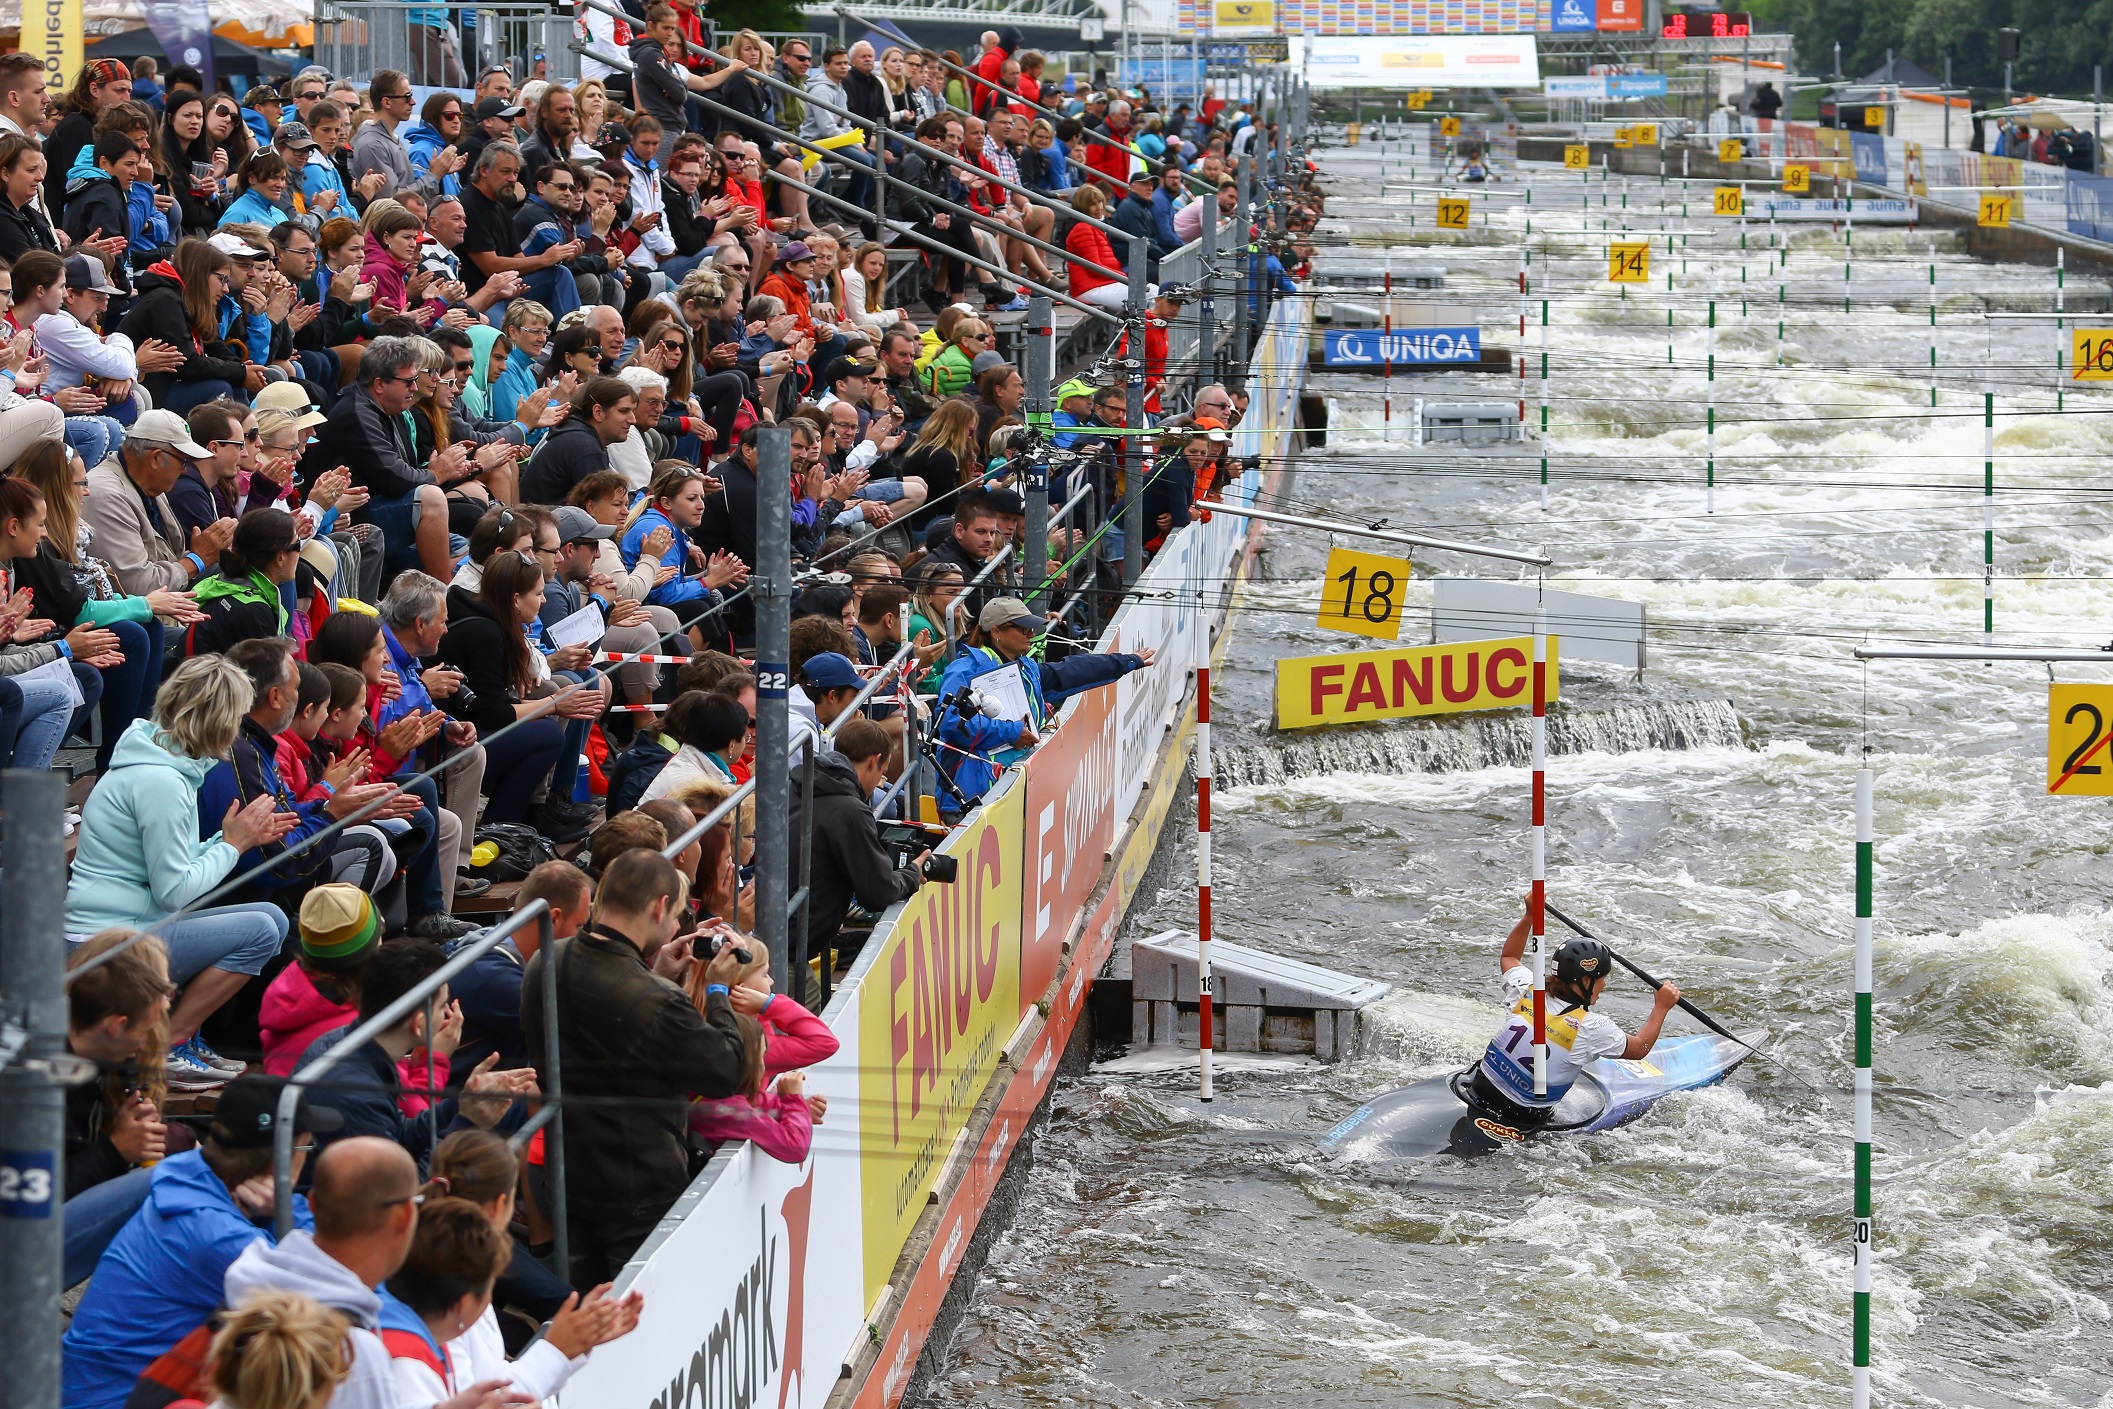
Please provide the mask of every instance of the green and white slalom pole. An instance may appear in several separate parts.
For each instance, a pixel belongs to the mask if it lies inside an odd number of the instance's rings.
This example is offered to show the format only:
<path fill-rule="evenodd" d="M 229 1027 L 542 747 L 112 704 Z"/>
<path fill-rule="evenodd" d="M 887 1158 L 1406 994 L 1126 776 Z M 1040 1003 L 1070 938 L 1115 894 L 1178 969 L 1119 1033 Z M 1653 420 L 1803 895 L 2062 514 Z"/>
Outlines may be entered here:
<path fill-rule="evenodd" d="M 1855 1176 L 1853 1238 L 1853 1316 L 1852 1397 L 1854 1409 L 1870 1409 L 1870 1304 L 1873 1251 L 1872 1213 L 1873 979 L 1873 772 L 1867 767 L 1858 770 L 1856 782 L 1856 872 L 1855 965 L 1856 1007 L 1854 1102 Z"/>
<path fill-rule="evenodd" d="M 1929 264 L 1928 268 L 1929 292 L 1928 314 L 1930 330 L 1929 359 L 1930 365 L 1930 380 L 1929 384 L 1930 404 L 1933 409 L 1938 405 L 1937 371 L 1938 363 L 1937 340 L 1937 265 L 1935 259 L 1934 242 L 1929 245 Z"/>
<path fill-rule="evenodd" d="M 1988 391 L 1984 396 L 1984 641 L 1992 640 L 1993 624 L 1993 565 L 1994 561 L 1993 498 L 1995 484 L 1993 451 L 1994 433 L 1993 423 L 1994 393 Z"/>
<path fill-rule="evenodd" d="M 1714 497 L 1716 445 L 1715 410 L 1715 377 L 1717 310 L 1717 301 L 1713 296 L 1708 303 L 1707 356 L 1707 432 L 1706 513 L 1714 514 Z"/>
<path fill-rule="evenodd" d="M 2067 349 L 2064 333 L 2065 323 L 2064 319 L 2065 247 L 2058 246 L 2054 300 L 2056 317 L 2054 321 L 2056 336 L 2055 363 L 2056 408 L 2058 413 L 2064 409 L 2065 385 L 2063 374 Z"/>
<path fill-rule="evenodd" d="M 1540 471 L 1540 509 L 1545 513 L 1548 507 L 1549 479 L 1548 452 L 1549 418 L 1549 374 L 1550 368 L 1548 344 L 1549 328 L 1549 300 L 1544 297 L 1541 301 L 1539 411 L 1541 446 Z"/>

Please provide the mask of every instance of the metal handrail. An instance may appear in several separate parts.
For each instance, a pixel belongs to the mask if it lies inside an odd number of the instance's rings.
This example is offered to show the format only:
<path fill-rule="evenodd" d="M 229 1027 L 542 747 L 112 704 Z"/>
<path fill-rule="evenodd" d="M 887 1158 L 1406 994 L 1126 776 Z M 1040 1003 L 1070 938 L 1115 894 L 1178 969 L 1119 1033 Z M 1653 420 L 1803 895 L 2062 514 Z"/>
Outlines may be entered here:
<path fill-rule="evenodd" d="M 840 149 L 822 147 L 781 128 L 740 113 L 702 94 L 690 95 L 701 107 L 765 128 L 826 159 L 835 159 L 886 185 L 891 184 L 917 192 L 920 198 L 946 207 L 953 214 L 1060 255 L 1065 260 L 1107 273 L 1103 268 L 1034 239 L 996 221 L 932 195 L 884 171 L 864 168 L 845 157 Z M 1094 318 L 1121 327 L 1124 321 L 1112 314 L 987 261 L 902 227 L 899 221 L 888 226 L 899 235 L 936 252 L 1025 285 Z M 781 184 L 857 214 L 861 220 L 873 218 L 875 214 L 842 197 L 778 172 L 772 178 Z"/>
<path fill-rule="evenodd" d="M 291 1076 L 279 1092 L 273 1142 L 274 1236 L 283 1240 L 293 1229 L 292 1162 L 296 1118 L 302 1095 L 352 1053 L 406 1019 L 442 987 L 531 921 L 537 926 L 543 991 L 547 1088 L 540 1094 L 554 1113 L 547 1122 L 555 1126 L 555 1137 L 546 1143 L 546 1168 L 549 1172 L 555 1261 L 561 1269 L 569 1266 L 569 1236 L 563 1144 L 562 1079 L 560 1074 L 557 1009 L 558 999 L 551 908 L 545 900 L 535 900 L 478 939 L 464 945 L 437 970 L 371 1018 L 354 1026 L 329 1050 Z M 428 1099 L 437 1107 L 440 1093 L 428 1091 Z"/>
<path fill-rule="evenodd" d="M 1013 552 L 1012 545 L 1007 544 L 969 580 L 965 582 L 961 591 L 949 604 L 946 612 L 947 624 L 947 641 L 950 653 L 958 637 L 955 628 L 958 614 L 972 592 L 994 571 L 1009 559 Z"/>
<path fill-rule="evenodd" d="M 953 156 L 910 137 L 900 136 L 884 125 L 812 96 L 807 91 L 756 68 L 746 68 L 742 71 L 765 85 L 791 94 L 805 103 L 842 118 L 887 141 L 918 150 L 949 165 L 974 172 L 992 184 L 1056 210 L 1062 210 L 1112 236 L 1133 240 L 1141 238 L 1097 219 L 1075 211 L 1041 193 L 988 173 L 961 157 Z M 578 0 L 579 3 L 630 23 L 633 18 L 606 0 Z M 716 62 L 725 62 L 725 57 L 684 40 L 687 48 Z M 784 131 L 745 114 L 735 114 L 744 122 Z"/>

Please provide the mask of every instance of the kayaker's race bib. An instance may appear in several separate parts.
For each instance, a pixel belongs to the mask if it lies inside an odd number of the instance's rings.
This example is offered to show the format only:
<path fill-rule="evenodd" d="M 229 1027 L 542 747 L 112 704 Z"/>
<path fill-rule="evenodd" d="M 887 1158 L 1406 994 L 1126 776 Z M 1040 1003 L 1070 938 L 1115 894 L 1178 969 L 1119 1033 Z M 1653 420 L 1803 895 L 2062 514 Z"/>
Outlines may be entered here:
<path fill-rule="evenodd" d="M 1627 1047 L 1627 1037 L 1611 1019 L 1582 1009 L 1553 1010 L 1560 1005 L 1552 999 L 1546 1022 L 1549 1067 L 1545 1094 L 1535 1094 L 1531 972 L 1520 966 L 1505 974 L 1506 996 L 1512 1000 L 1511 1016 L 1489 1044 L 1482 1060 L 1482 1071 L 1507 1097 L 1523 1107 L 1546 1108 L 1559 1104 L 1584 1066 L 1602 1057 L 1617 1055 Z"/>

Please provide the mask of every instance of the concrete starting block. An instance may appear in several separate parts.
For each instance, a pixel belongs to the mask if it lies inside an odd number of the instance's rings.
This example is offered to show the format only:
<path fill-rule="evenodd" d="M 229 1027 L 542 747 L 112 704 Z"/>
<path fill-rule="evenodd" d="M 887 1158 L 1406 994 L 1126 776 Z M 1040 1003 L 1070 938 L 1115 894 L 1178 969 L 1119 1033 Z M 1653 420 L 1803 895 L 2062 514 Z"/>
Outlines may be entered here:
<path fill-rule="evenodd" d="M 1323 1061 L 1340 1061 L 1355 1053 L 1359 1011 L 1387 993 L 1390 986 L 1226 941 L 1213 941 L 1214 1050 L 1237 1052 L 1309 1053 Z M 1171 931 L 1135 942 L 1132 949 L 1132 1045 L 1196 1046 L 1198 1039 L 1196 936 L 1190 932 Z"/>

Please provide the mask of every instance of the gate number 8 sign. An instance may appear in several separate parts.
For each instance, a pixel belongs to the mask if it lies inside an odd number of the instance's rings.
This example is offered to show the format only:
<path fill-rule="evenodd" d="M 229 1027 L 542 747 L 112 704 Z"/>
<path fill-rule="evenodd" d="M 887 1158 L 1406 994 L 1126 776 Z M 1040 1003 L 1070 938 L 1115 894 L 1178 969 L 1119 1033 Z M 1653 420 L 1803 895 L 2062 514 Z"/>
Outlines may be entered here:
<path fill-rule="evenodd" d="M 1392 640 L 1399 639 L 1400 619 L 1412 570 L 1410 560 L 1337 547 L 1330 551 L 1317 624 L 1324 629 Z"/>
<path fill-rule="evenodd" d="M 2049 686 L 2047 773 L 2049 794 L 2064 796 L 2113 796 L 2113 752 L 2108 746 L 2113 739 L 2113 684 L 2054 683 Z"/>

